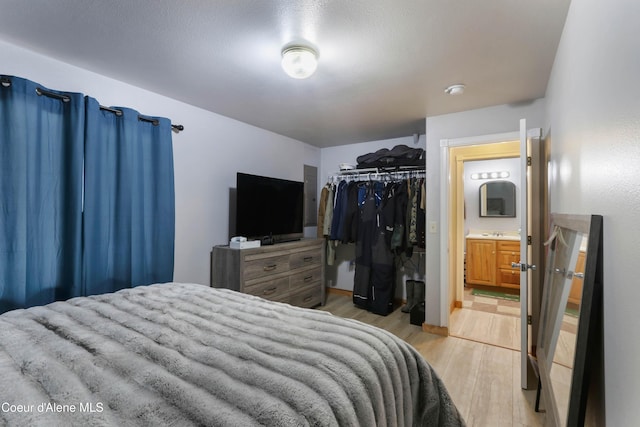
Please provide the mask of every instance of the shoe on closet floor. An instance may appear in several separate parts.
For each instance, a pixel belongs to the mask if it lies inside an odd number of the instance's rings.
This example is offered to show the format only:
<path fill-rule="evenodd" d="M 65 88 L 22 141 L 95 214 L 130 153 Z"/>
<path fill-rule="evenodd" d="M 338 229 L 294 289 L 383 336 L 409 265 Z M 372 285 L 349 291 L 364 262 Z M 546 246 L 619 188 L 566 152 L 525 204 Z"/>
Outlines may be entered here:
<path fill-rule="evenodd" d="M 401 311 L 405 313 L 409 313 L 416 302 L 414 298 L 415 281 L 413 280 L 406 280 L 405 286 L 406 288 L 406 293 L 407 301 L 405 305 L 401 308 Z"/>

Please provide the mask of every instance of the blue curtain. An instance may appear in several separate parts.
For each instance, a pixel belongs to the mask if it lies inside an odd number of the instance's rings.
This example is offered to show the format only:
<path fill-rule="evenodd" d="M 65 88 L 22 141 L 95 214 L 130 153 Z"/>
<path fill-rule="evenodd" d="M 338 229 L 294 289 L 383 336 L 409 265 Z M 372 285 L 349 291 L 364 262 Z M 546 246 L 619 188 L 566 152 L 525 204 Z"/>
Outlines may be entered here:
<path fill-rule="evenodd" d="M 87 295 L 114 291 L 129 287 L 173 280 L 175 224 L 174 182 L 171 125 L 169 119 L 152 117 L 154 123 L 140 120 L 138 112 L 128 108 L 113 107 L 119 114 L 101 108 L 95 99 L 86 96 L 85 159 L 84 242 L 84 284 L 83 293 Z"/>
<path fill-rule="evenodd" d="M 11 76 L 2 76 L 0 87 L 0 312 L 16 308 L 42 304 L 79 295 L 81 287 L 81 248 L 84 103 L 82 94 L 51 91 L 31 81 Z M 48 92 L 53 96 L 37 95 L 43 90 Z M 59 97 L 64 94 L 66 102 Z"/>

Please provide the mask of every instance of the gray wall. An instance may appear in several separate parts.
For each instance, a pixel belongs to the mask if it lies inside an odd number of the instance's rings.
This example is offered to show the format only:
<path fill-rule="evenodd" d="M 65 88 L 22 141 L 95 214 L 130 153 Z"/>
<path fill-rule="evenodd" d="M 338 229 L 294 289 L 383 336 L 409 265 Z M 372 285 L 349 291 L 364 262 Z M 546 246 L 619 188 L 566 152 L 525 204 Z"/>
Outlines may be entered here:
<path fill-rule="evenodd" d="M 604 359 L 606 402 L 606 425 L 619 426 L 635 424 L 640 418 L 640 340 L 638 336 L 640 289 L 638 275 L 638 247 L 640 240 L 640 85 L 636 84 L 640 73 L 640 38 L 638 34 L 638 18 L 640 14 L 640 3 L 636 0 L 581 0 L 572 1 L 547 91 L 547 110 L 545 126 L 551 145 L 550 202 L 552 211 L 583 214 L 603 214 L 604 220 Z"/>

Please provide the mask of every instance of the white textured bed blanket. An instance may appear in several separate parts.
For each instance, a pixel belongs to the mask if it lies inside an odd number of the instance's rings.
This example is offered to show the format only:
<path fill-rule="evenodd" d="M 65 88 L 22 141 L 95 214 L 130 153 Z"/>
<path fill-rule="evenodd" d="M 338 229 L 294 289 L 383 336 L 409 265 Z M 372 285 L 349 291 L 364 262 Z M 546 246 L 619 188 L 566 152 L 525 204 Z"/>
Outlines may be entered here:
<path fill-rule="evenodd" d="M 202 285 L 170 283 L 124 290 L 116 293 L 82 298 L 6 313 L 0 319 L 0 424 L 39 426 L 141 425 L 274 426 L 375 426 L 416 426 L 459 425 L 463 423 L 441 381 L 416 350 L 385 331 L 351 320 L 342 319 L 325 312 L 297 308 L 230 291 L 210 288 Z"/>

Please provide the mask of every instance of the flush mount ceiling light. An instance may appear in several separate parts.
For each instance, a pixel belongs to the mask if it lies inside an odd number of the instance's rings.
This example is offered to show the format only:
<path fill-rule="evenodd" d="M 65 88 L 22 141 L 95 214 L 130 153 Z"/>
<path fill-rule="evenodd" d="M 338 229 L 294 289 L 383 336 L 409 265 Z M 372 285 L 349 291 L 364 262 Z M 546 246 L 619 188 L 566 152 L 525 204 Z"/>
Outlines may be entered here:
<path fill-rule="evenodd" d="M 282 66 L 284 70 L 290 77 L 298 79 L 304 79 L 310 77 L 316 70 L 318 63 L 317 59 L 318 57 L 317 52 L 310 47 L 298 45 L 285 47 L 282 51 Z"/>
<path fill-rule="evenodd" d="M 445 89 L 445 93 L 449 95 L 458 95 L 463 94 L 465 89 L 465 85 L 463 84 L 456 84 L 450 86 Z"/>

